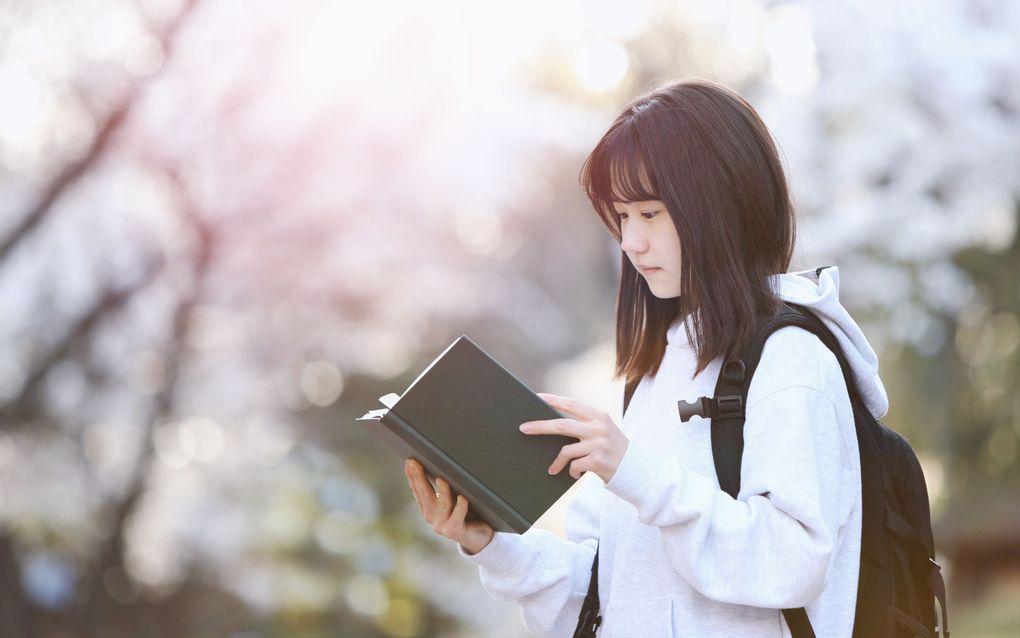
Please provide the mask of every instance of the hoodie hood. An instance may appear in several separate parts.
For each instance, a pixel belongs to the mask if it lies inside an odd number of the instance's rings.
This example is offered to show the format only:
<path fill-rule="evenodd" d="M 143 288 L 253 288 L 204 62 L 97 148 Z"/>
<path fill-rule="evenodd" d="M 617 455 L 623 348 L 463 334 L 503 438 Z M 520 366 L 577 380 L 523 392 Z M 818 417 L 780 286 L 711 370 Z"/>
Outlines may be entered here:
<path fill-rule="evenodd" d="M 887 393 L 878 373 L 878 357 L 858 325 L 839 301 L 839 272 L 836 266 L 827 266 L 822 268 L 774 275 L 769 280 L 780 299 L 806 307 L 813 311 L 830 330 L 837 339 L 849 364 L 864 403 L 875 418 L 882 418 L 888 411 L 889 405 Z"/>

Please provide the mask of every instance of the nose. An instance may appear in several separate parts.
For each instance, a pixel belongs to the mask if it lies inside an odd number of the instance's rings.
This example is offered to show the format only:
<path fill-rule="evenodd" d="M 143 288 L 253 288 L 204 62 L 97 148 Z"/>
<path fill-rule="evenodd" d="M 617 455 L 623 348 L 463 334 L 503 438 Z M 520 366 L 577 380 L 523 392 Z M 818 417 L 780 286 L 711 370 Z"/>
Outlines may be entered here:
<path fill-rule="evenodd" d="M 642 253 L 646 251 L 648 246 L 647 240 L 643 233 L 639 224 L 630 223 L 623 225 L 621 232 L 621 250 L 627 253 Z"/>

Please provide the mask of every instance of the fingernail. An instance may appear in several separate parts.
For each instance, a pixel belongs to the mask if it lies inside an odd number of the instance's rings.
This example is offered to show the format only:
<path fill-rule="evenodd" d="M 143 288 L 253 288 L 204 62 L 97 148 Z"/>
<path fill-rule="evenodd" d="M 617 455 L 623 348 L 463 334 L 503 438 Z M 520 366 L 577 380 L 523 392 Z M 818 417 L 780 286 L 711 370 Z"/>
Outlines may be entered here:
<path fill-rule="evenodd" d="M 553 468 L 549 467 L 547 471 L 550 475 L 554 474 L 554 472 Z"/>
<path fill-rule="evenodd" d="M 521 424 L 519 427 L 520 431 L 525 432 L 527 432 L 530 428 L 529 423 L 524 423 L 526 424 Z"/>

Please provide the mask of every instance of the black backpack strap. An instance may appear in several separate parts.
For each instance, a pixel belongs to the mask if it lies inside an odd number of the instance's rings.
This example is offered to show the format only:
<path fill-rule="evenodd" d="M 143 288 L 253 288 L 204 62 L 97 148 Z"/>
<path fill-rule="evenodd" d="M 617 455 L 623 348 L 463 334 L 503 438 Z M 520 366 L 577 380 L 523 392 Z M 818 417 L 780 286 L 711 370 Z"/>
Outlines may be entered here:
<path fill-rule="evenodd" d="M 736 357 L 724 362 L 715 389 L 714 408 L 710 410 L 713 459 L 721 488 L 736 500 L 739 491 L 742 454 L 744 445 L 743 430 L 746 418 L 746 401 L 751 380 L 760 361 L 766 340 L 776 331 L 787 326 L 801 327 L 821 337 L 818 326 L 804 313 L 809 312 L 793 305 L 783 303 L 775 316 L 757 329 L 750 340 L 740 348 Z M 804 607 L 781 610 L 794 638 L 816 638 Z"/>
<path fill-rule="evenodd" d="M 792 638 L 816 638 L 807 615 L 805 608 L 798 608 L 796 609 L 783 609 L 782 612 L 787 624 L 791 631 Z"/>
<path fill-rule="evenodd" d="M 744 444 L 743 435 L 747 394 L 751 379 L 758 364 L 765 341 L 772 331 L 772 323 L 768 322 L 757 330 L 750 342 L 741 349 L 737 357 L 724 361 L 715 388 L 715 394 L 707 416 L 711 416 L 711 444 L 716 472 L 721 488 L 736 500 L 739 491 L 741 462 Z"/>

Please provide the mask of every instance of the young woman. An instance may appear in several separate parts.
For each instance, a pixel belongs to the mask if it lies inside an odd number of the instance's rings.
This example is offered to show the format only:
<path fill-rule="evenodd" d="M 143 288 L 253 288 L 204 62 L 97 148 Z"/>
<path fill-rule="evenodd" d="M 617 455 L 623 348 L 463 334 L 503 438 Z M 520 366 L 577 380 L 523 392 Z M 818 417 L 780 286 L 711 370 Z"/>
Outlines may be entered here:
<path fill-rule="evenodd" d="M 787 273 L 795 241 L 795 217 L 784 174 L 771 134 L 750 104 L 732 90 L 702 79 L 671 82 L 634 99 L 620 114 L 585 162 L 580 179 L 593 207 L 620 246 L 622 269 L 617 305 L 617 376 L 638 385 L 620 425 L 604 412 L 567 397 L 539 395 L 568 418 L 525 423 L 526 435 L 562 434 L 579 439 L 551 460 L 550 474 L 565 470 L 582 481 L 566 512 L 566 539 L 534 526 L 522 535 L 495 532 L 483 523 L 464 521 L 468 503 L 440 479 L 436 494 L 419 464 L 410 461 L 405 471 L 422 513 L 437 533 L 456 541 L 459 554 L 479 565 L 482 585 L 496 599 L 517 601 L 528 629 L 540 636 L 572 636 L 588 586 L 597 542 L 600 552 L 598 577 L 603 638 L 791 636 L 781 610 L 804 607 L 818 638 L 851 636 L 854 619 L 861 541 L 861 475 L 854 419 L 845 380 L 835 356 L 813 335 L 796 327 L 781 328 L 768 339 L 748 391 L 740 492 L 735 500 L 721 489 L 714 469 L 708 418 L 678 419 L 677 401 L 712 396 L 723 360 L 782 299 L 811 308 L 839 339 L 867 408 L 879 418 L 889 408 L 875 353 L 839 301 L 837 268 Z"/>

